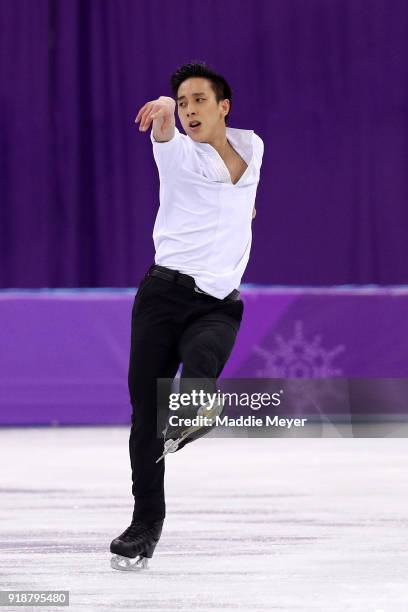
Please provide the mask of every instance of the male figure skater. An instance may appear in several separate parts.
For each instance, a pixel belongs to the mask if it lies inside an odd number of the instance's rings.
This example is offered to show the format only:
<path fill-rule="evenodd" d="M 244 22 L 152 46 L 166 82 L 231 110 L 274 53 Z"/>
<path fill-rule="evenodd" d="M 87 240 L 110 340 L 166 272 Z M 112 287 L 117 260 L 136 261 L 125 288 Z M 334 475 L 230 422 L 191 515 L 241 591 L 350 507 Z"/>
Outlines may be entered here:
<path fill-rule="evenodd" d="M 231 90 L 226 80 L 201 62 L 183 65 L 171 76 L 172 98 L 163 96 L 148 102 L 138 110 L 135 122 L 140 122 L 139 130 L 144 132 L 153 124 L 150 136 L 160 179 L 160 204 L 153 231 L 155 262 L 148 270 L 139 286 L 132 310 L 131 345 L 128 384 L 133 411 L 129 442 L 134 508 L 131 525 L 111 543 L 110 549 L 115 555 L 110 563 L 114 569 L 134 570 L 146 567 L 160 538 L 165 514 L 164 479 L 165 465 L 164 454 L 181 449 L 185 444 L 208 432 L 206 428 L 184 438 L 182 429 L 167 428 L 164 438 L 157 435 L 158 424 L 156 391 L 158 378 L 173 379 L 182 362 L 181 381 L 194 379 L 215 380 L 219 377 L 233 348 L 243 313 L 243 305 L 238 289 L 249 258 L 252 237 L 251 222 L 255 215 L 255 198 L 260 175 L 264 145 L 260 137 L 251 130 L 226 127 L 232 100 Z M 175 126 L 175 104 L 185 136 Z"/>

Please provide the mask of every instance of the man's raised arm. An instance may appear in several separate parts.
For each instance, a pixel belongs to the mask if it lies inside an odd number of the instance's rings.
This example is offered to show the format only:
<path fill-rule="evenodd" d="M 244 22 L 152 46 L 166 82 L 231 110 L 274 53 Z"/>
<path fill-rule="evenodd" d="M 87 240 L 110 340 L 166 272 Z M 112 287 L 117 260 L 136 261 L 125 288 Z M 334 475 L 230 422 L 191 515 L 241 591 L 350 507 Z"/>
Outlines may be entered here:
<path fill-rule="evenodd" d="M 148 102 L 140 108 L 135 119 L 135 123 L 140 122 L 139 131 L 146 131 L 153 121 L 153 136 L 156 142 L 167 142 L 173 138 L 175 130 L 175 99 L 164 96 L 160 96 L 158 99 Z"/>

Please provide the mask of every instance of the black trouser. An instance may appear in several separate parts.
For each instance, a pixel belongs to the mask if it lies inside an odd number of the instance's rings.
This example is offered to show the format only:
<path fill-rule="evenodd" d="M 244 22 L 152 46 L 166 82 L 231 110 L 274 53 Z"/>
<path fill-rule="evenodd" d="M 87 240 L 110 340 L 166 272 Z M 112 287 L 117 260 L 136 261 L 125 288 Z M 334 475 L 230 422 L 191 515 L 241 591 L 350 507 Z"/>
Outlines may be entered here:
<path fill-rule="evenodd" d="M 132 422 L 129 441 L 129 448 L 132 473 L 132 493 L 135 500 L 134 517 L 143 520 L 157 520 L 165 517 L 164 477 L 165 469 L 165 460 L 155 463 L 164 450 L 164 439 L 157 436 L 157 378 L 173 379 L 178 371 L 179 365 L 183 363 L 181 378 L 218 378 L 221 373 L 232 350 L 241 321 L 244 305 L 239 295 L 233 299 L 228 296 L 223 300 L 195 291 L 193 287 L 188 287 L 153 276 L 148 272 L 141 283 L 136 295 L 132 311 L 131 346 L 128 381 L 132 411 Z"/>

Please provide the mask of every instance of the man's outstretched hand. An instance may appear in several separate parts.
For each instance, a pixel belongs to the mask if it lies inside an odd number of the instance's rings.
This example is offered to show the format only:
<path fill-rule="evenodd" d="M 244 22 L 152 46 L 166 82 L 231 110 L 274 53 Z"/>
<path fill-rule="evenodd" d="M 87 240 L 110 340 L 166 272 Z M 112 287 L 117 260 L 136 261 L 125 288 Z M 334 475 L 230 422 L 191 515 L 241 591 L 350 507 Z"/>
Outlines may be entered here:
<path fill-rule="evenodd" d="M 164 136 L 174 127 L 175 100 L 172 98 L 164 96 L 160 96 L 158 99 L 148 102 L 140 108 L 135 119 L 135 123 L 140 121 L 139 130 L 142 131 L 146 131 L 150 126 L 153 120 L 155 120 L 154 127 L 160 135 Z"/>

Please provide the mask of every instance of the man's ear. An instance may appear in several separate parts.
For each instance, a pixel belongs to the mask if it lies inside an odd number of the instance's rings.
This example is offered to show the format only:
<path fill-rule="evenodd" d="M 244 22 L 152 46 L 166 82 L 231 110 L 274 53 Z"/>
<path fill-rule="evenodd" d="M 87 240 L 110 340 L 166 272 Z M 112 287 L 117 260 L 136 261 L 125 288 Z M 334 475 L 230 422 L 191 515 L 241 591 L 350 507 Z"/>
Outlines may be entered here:
<path fill-rule="evenodd" d="M 227 115 L 230 109 L 230 101 L 227 99 L 225 99 L 221 101 L 222 108 L 225 114 L 224 113 L 224 117 Z"/>

